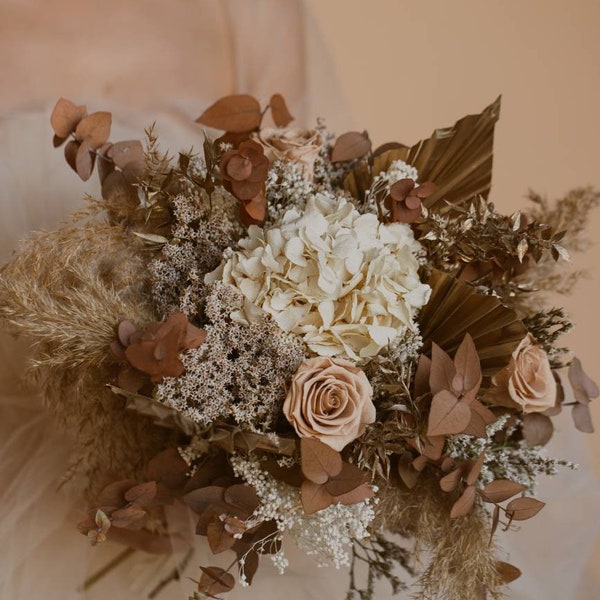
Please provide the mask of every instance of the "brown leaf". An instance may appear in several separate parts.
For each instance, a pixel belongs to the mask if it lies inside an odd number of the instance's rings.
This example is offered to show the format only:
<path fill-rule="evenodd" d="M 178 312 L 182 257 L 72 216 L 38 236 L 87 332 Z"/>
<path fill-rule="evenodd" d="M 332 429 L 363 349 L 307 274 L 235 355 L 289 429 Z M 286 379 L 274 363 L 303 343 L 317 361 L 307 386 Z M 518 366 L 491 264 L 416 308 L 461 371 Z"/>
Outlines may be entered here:
<path fill-rule="evenodd" d="M 130 479 L 125 480 L 120 480 L 109 484 L 103 488 L 97 499 L 97 504 L 101 506 L 114 506 L 119 507 L 124 506 L 127 502 L 125 495 L 129 489 L 137 485 L 137 481 Z"/>
<path fill-rule="evenodd" d="M 334 145 L 331 156 L 332 162 L 342 162 L 354 160 L 365 156 L 371 149 L 372 144 L 366 132 L 348 132 L 338 137 Z"/>
<path fill-rule="evenodd" d="M 493 413 L 477 400 L 473 400 L 469 405 L 471 412 L 471 416 L 469 424 L 462 433 L 485 439 L 487 437 L 486 426 L 496 421 L 496 417 Z"/>
<path fill-rule="evenodd" d="M 209 567 L 205 567 L 199 566 L 203 573 L 199 582 L 198 587 L 199 591 L 212 596 L 217 594 L 226 593 L 232 590 L 235 585 L 235 580 L 233 576 L 220 567 L 213 566 Z"/>
<path fill-rule="evenodd" d="M 75 129 L 80 120 L 86 115 L 86 106 L 77 106 L 70 101 L 64 98 L 60 98 L 57 102 L 52 112 L 50 122 L 56 136 L 64 141 Z"/>
<path fill-rule="evenodd" d="M 74 140 L 70 140 L 65 147 L 64 152 L 65 159 L 67 163 L 73 170 L 77 172 L 76 159 L 80 144 Z"/>
<path fill-rule="evenodd" d="M 457 350 L 455 355 L 454 362 L 456 370 L 456 374 L 453 380 L 453 388 L 457 391 L 464 392 L 480 388 L 482 376 L 479 357 L 475 345 L 471 336 L 467 333 Z"/>
<path fill-rule="evenodd" d="M 485 486 L 483 490 L 483 498 L 486 502 L 495 503 L 502 502 L 523 491 L 524 486 L 520 484 L 507 479 L 499 479 L 493 481 Z"/>
<path fill-rule="evenodd" d="M 325 486 L 306 479 L 302 484 L 301 489 L 301 498 L 302 504 L 305 514 L 309 515 L 328 507 L 333 503 L 334 499 L 325 488 Z"/>
<path fill-rule="evenodd" d="M 147 473 L 147 477 L 164 485 L 169 489 L 176 489 L 183 485 L 187 479 L 187 474 L 189 467 L 180 455 L 176 448 L 168 448 L 152 458 L 148 464 Z"/>
<path fill-rule="evenodd" d="M 451 510 L 450 517 L 453 518 L 459 518 L 468 515 L 472 510 L 475 504 L 476 492 L 475 487 L 470 485 L 466 487 L 462 495 L 454 504 Z"/>
<path fill-rule="evenodd" d="M 244 564 L 242 568 L 240 565 L 240 572 L 243 570 L 247 583 L 251 584 L 254 576 L 258 568 L 259 564 L 259 554 L 255 551 L 249 551 L 244 557 Z"/>
<path fill-rule="evenodd" d="M 128 529 L 140 529 L 145 525 L 147 518 L 147 513 L 141 506 L 133 505 L 114 511 L 111 515 L 111 523 L 113 527 Z"/>
<path fill-rule="evenodd" d="M 261 463 L 262 468 L 272 475 L 276 479 L 293 486 L 294 487 L 300 487 L 304 478 L 300 467 L 297 465 L 291 468 L 281 467 L 274 458 L 270 458 L 266 461 Z"/>
<path fill-rule="evenodd" d="M 445 352 L 434 342 L 432 345 L 432 352 L 431 367 L 429 379 L 429 383 L 431 391 L 434 395 L 443 390 L 452 390 L 453 381 L 456 374 L 456 368 L 450 356 Z"/>
<path fill-rule="evenodd" d="M 366 482 L 365 474 L 356 466 L 350 463 L 344 462 L 339 474 L 331 478 L 324 484 L 327 491 L 333 496 L 340 496 L 349 492 L 355 489 Z"/>
<path fill-rule="evenodd" d="M 141 142 L 137 140 L 132 140 L 128 141 L 118 142 L 112 145 L 108 155 L 113 161 L 116 166 L 122 169 L 133 163 L 139 163 L 143 165 L 144 161 L 144 151 Z"/>
<path fill-rule="evenodd" d="M 129 489 L 125 494 L 125 499 L 129 502 L 141 506 L 147 506 L 155 499 L 157 492 L 157 484 L 154 480 L 146 483 L 140 484 Z"/>
<path fill-rule="evenodd" d="M 545 505 L 545 503 L 533 498 L 527 497 L 522 497 L 511 501 L 506 507 L 507 514 L 511 520 L 518 520 L 516 521 L 526 520 L 536 515 Z"/>
<path fill-rule="evenodd" d="M 598 387 L 595 383 L 583 370 L 580 360 L 575 358 L 569 368 L 568 373 L 569 379 L 572 385 L 573 391 L 576 401 L 585 404 L 589 403 L 591 399 L 598 397 L 599 393 Z"/>
<path fill-rule="evenodd" d="M 523 436 L 529 447 L 538 446 L 544 446 L 552 437 L 554 429 L 551 419 L 547 416 L 539 413 L 531 413 L 525 415 L 523 419 L 523 426 L 522 430 Z"/>
<path fill-rule="evenodd" d="M 470 468 L 465 480 L 468 485 L 473 485 L 477 480 L 480 474 L 485 458 L 485 452 L 481 452 L 481 453 L 477 460 L 471 464 Z"/>
<path fill-rule="evenodd" d="M 508 584 L 517 579 L 521 576 L 522 572 L 516 567 L 508 563 L 501 561 L 496 561 L 496 567 L 498 574 L 501 578 L 504 584 Z"/>
<path fill-rule="evenodd" d="M 244 94 L 239 95 L 232 95 L 222 98 L 205 110 L 195 122 L 211 127 L 234 133 L 242 133 L 256 129 L 260 126 L 262 115 L 259 103 L 254 97 Z"/>
<path fill-rule="evenodd" d="M 337 476 L 342 471 L 342 459 L 340 454 L 327 445 L 314 438 L 301 438 L 301 459 L 302 471 L 305 477 L 316 484 L 323 484 L 327 482 L 329 478 Z"/>
<path fill-rule="evenodd" d="M 457 399 L 453 393 L 447 390 L 441 390 L 434 395 L 432 402 L 428 422 L 427 436 L 432 436 L 456 434 L 460 433 L 468 426 L 471 419 L 471 412 L 467 404 Z"/>
<path fill-rule="evenodd" d="M 238 508 L 245 513 L 247 517 L 251 515 L 259 505 L 260 501 L 254 489 L 250 485 L 242 484 L 237 484 L 226 488 L 224 495 L 224 500 L 229 504 Z"/>
<path fill-rule="evenodd" d="M 429 383 L 431 367 L 431 359 L 422 353 L 419 358 L 414 380 L 414 386 L 413 397 L 416 399 L 426 394 L 430 389 Z"/>
<path fill-rule="evenodd" d="M 594 431 L 590 410 L 587 404 L 578 403 L 573 407 L 572 414 L 573 420 L 576 427 L 579 431 L 586 433 L 593 433 Z"/>
<path fill-rule="evenodd" d="M 98 111 L 91 114 L 83 118 L 78 124 L 75 131 L 76 138 L 81 141 L 87 141 L 90 149 L 96 150 L 106 143 L 110 135 L 111 121 L 111 113 L 102 111 Z"/>
<path fill-rule="evenodd" d="M 441 435 L 442 436 L 434 436 L 426 437 L 420 450 L 421 450 L 422 456 L 433 461 L 437 461 L 441 457 L 446 440 L 445 436 Z"/>
<path fill-rule="evenodd" d="M 273 94 L 270 100 L 270 104 L 272 116 L 275 123 L 278 127 L 286 127 L 294 118 L 289 111 L 286 102 L 281 94 Z"/>
<path fill-rule="evenodd" d="M 375 493 L 369 485 L 365 483 L 347 493 L 334 497 L 333 501 L 346 505 L 352 505 L 364 501 L 365 499 L 374 497 Z"/>
<path fill-rule="evenodd" d="M 92 153 L 90 144 L 88 140 L 85 140 L 79 145 L 75 159 L 75 169 L 77 173 L 83 181 L 87 181 L 92 174 L 95 161 L 95 154 Z"/>
<path fill-rule="evenodd" d="M 236 539 L 230 533 L 226 531 L 224 524 L 216 515 L 207 527 L 207 537 L 209 545 L 214 555 L 231 549 Z"/>
<path fill-rule="evenodd" d="M 440 487 L 443 491 L 448 492 L 454 491 L 457 487 L 462 478 L 464 471 L 463 467 L 458 467 L 443 477 L 440 481 Z"/>

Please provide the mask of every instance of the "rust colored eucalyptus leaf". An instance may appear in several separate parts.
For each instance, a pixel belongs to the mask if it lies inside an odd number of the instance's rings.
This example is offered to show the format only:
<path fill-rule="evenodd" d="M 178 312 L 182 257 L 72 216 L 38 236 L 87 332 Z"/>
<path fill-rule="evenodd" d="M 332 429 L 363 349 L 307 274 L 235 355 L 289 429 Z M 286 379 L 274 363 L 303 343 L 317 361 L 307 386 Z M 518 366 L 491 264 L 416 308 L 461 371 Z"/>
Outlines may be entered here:
<path fill-rule="evenodd" d="M 469 407 L 471 412 L 471 418 L 469 424 L 462 433 L 485 439 L 487 436 L 486 427 L 497 420 L 496 415 L 479 402 L 479 401 L 475 400 L 469 403 Z"/>
<path fill-rule="evenodd" d="M 348 132 L 338 137 L 334 145 L 331 156 L 332 162 L 343 162 L 350 161 L 361 158 L 368 154 L 371 149 L 372 145 L 367 133 L 353 132 Z"/>
<path fill-rule="evenodd" d="M 78 124 L 75 130 L 75 135 L 78 140 L 83 141 L 87 141 L 91 149 L 95 150 L 99 148 L 108 141 L 110 133 L 112 116 L 110 112 L 98 111 L 84 117 Z"/>
<path fill-rule="evenodd" d="M 590 410 L 588 404 L 577 403 L 573 408 L 572 415 L 575 426 L 579 431 L 586 433 L 593 433 L 594 429 Z"/>
<path fill-rule="evenodd" d="M 77 173 L 77 166 L 76 161 L 80 143 L 74 140 L 70 140 L 65 147 L 64 152 L 65 159 L 68 165 Z"/>
<path fill-rule="evenodd" d="M 84 140 L 78 147 L 75 159 L 75 169 L 77 173 L 83 181 L 87 181 L 90 177 L 93 171 L 95 160 L 95 155 L 92 150 L 89 140 Z"/>
<path fill-rule="evenodd" d="M 282 95 L 277 93 L 273 95 L 270 100 L 270 104 L 273 120 L 278 127 L 286 127 L 294 118 L 289 111 L 286 102 Z"/>
<path fill-rule="evenodd" d="M 259 102 L 252 96 L 244 94 L 232 95 L 222 98 L 206 109 L 196 121 L 206 126 L 234 133 L 242 133 L 254 130 L 259 127 L 262 119 L 262 115 Z"/>
<path fill-rule="evenodd" d="M 467 404 L 460 400 L 451 392 L 447 390 L 440 390 L 433 398 L 429 415 L 427 435 L 433 436 L 457 434 L 463 432 L 468 425 L 471 419 L 471 412 Z"/>
<path fill-rule="evenodd" d="M 431 369 L 430 367 L 429 383 L 432 394 L 436 394 L 441 390 L 453 390 L 453 383 L 456 373 L 456 368 L 450 356 L 445 352 L 434 342 L 432 346 Z"/>
<path fill-rule="evenodd" d="M 346 505 L 353 505 L 375 496 L 375 493 L 369 485 L 365 483 L 342 495 L 334 497 L 334 502 Z"/>
<path fill-rule="evenodd" d="M 132 505 L 115 511 L 111 514 L 111 523 L 113 527 L 135 530 L 143 528 L 147 520 L 147 512 L 140 506 L 136 505 Z"/>
<path fill-rule="evenodd" d="M 86 113 L 86 106 L 77 106 L 72 102 L 64 98 L 60 98 L 57 102 L 52 112 L 50 122 L 56 136 L 64 141 L 75 129 Z"/>
<path fill-rule="evenodd" d="M 518 568 L 511 564 L 507 563 L 503 561 L 496 561 L 496 569 L 504 584 L 508 584 L 514 581 L 520 577 L 522 573 Z"/>
<path fill-rule="evenodd" d="M 216 566 L 204 567 L 200 567 L 202 574 L 198 586 L 199 591 L 214 596 L 217 594 L 226 593 L 232 590 L 235 585 L 235 580 L 233 576 L 222 568 Z"/>
<path fill-rule="evenodd" d="M 523 426 L 522 430 L 523 436 L 529 447 L 538 446 L 542 446 L 546 445 L 553 435 L 554 429 L 552 421 L 548 416 L 538 413 L 529 413 L 524 416 L 523 421 Z"/>
<path fill-rule="evenodd" d="M 484 487 L 483 492 L 483 497 L 486 502 L 495 503 L 502 502 L 523 491 L 524 487 L 523 485 L 507 479 L 499 479 L 491 482 Z"/>
<path fill-rule="evenodd" d="M 454 504 L 451 510 L 450 517 L 453 518 L 459 518 L 468 515 L 472 510 L 475 504 L 476 494 L 476 490 L 474 486 L 467 486 L 461 496 Z"/>
<path fill-rule="evenodd" d="M 453 386 L 456 391 L 469 391 L 475 389 L 479 389 L 482 379 L 482 375 L 479 357 L 475 345 L 471 336 L 467 333 L 457 350 L 454 359 L 454 363 L 456 370 L 456 374 L 453 380 Z"/>
<path fill-rule="evenodd" d="M 307 479 L 316 484 L 324 484 L 331 478 L 339 475 L 342 470 L 342 459 L 340 454 L 327 445 L 314 438 L 301 438 L 301 460 L 302 472 Z"/>
<path fill-rule="evenodd" d="M 599 390 L 596 384 L 583 370 L 580 360 L 575 358 L 569 368 L 568 372 L 568 376 L 571 383 L 574 395 L 577 402 L 585 404 L 589 403 L 592 398 L 597 398 L 599 394 Z"/>
<path fill-rule="evenodd" d="M 309 515 L 324 509 L 331 505 L 334 501 L 332 495 L 326 490 L 324 485 L 318 484 L 306 479 L 302 484 L 301 489 L 301 501 L 305 514 Z"/>
<path fill-rule="evenodd" d="M 97 504 L 101 506 L 114 506 L 119 507 L 124 506 L 127 502 L 125 495 L 129 489 L 137 485 L 138 481 L 131 479 L 126 479 L 113 482 L 104 487 L 100 493 L 97 500 Z"/>
<path fill-rule="evenodd" d="M 172 490 L 181 487 L 188 479 L 187 474 L 189 467 L 180 455 L 176 448 L 169 448 L 164 450 L 152 458 L 148 464 L 147 473 L 148 478 L 154 480 Z"/>
<path fill-rule="evenodd" d="M 137 485 L 129 489 L 125 494 L 125 499 L 129 502 L 141 506 L 147 506 L 152 503 L 156 496 L 157 492 L 157 484 L 155 480 Z"/>
<path fill-rule="evenodd" d="M 340 496 L 352 491 L 366 482 L 365 474 L 356 466 L 350 463 L 344 462 L 339 474 L 331 478 L 324 484 L 327 491 L 333 496 Z"/>
<path fill-rule="evenodd" d="M 522 497 L 513 500 L 506 506 L 506 510 L 509 517 L 513 520 L 521 521 L 534 517 L 545 505 L 545 503 L 533 498 L 527 497 Z"/>
<path fill-rule="evenodd" d="M 224 499 L 227 503 L 240 509 L 248 518 L 259 505 L 260 501 L 254 489 L 250 485 L 242 484 L 237 484 L 226 488 L 224 495 Z"/>
<path fill-rule="evenodd" d="M 274 458 L 270 458 L 261 464 L 262 468 L 278 480 L 298 488 L 300 487 L 304 478 L 301 469 L 298 465 L 288 468 L 280 466 Z"/>
<path fill-rule="evenodd" d="M 440 488 L 445 492 L 450 492 L 455 490 L 460 482 L 462 478 L 464 470 L 460 467 L 457 467 L 449 473 L 440 479 Z"/>
<path fill-rule="evenodd" d="M 226 551 L 232 548 L 232 547 L 235 542 L 233 535 L 226 531 L 224 524 L 216 515 L 207 527 L 207 537 L 209 545 L 213 554 L 218 554 Z"/>
<path fill-rule="evenodd" d="M 251 225 L 261 225 L 266 220 L 267 209 L 266 200 L 263 194 L 260 193 L 248 203 L 240 204 L 240 219 L 244 225 L 248 226 Z"/>
<path fill-rule="evenodd" d="M 474 485 L 478 478 L 481 472 L 484 463 L 485 457 L 485 452 L 482 452 L 476 461 L 471 464 L 470 468 L 465 480 L 468 485 Z"/>
<path fill-rule="evenodd" d="M 122 169 L 132 163 L 144 163 L 144 151 L 141 142 L 137 140 L 130 140 L 128 141 L 118 142 L 112 145 L 108 155 L 113 161 L 116 166 Z"/>

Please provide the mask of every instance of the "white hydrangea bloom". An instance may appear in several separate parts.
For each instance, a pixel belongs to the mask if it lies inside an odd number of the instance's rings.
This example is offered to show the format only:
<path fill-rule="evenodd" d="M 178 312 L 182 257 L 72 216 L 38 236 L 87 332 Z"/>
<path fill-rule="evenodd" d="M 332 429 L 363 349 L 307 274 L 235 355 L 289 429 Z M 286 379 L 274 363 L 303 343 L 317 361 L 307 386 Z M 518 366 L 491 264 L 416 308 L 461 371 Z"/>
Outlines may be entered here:
<path fill-rule="evenodd" d="M 283 330 L 299 335 L 314 353 L 324 356 L 341 356 L 356 360 L 366 360 L 378 354 L 381 349 L 407 331 L 416 329 L 414 318 L 417 310 L 427 302 L 431 288 L 419 280 L 417 256 L 421 248 L 408 225 L 399 223 L 381 224 L 374 214 L 360 214 L 350 201 L 318 193 L 308 201 L 304 211 L 288 210 L 278 225 L 266 230 L 251 225 L 249 236 L 240 242 L 241 250 L 232 253 L 220 267 L 206 277 L 207 282 L 219 280 L 239 288 L 250 305 L 256 306 L 269 313 Z M 244 316 L 248 321 L 256 318 L 248 308 Z"/>

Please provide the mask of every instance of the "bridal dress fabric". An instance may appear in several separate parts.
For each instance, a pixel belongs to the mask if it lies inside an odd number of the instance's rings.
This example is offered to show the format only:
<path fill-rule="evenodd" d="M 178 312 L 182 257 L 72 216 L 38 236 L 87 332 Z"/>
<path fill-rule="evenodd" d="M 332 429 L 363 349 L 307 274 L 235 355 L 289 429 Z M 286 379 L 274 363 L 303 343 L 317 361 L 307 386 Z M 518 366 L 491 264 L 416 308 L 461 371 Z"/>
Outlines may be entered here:
<path fill-rule="evenodd" d="M 35 229 L 53 229 L 73 211 L 83 206 L 84 194 L 98 194 L 96 176 L 84 184 L 66 164 L 61 150 L 52 149 L 49 117 L 54 102 L 62 96 L 88 106 L 88 111 L 107 110 L 113 113 L 112 140 L 143 139 L 144 129 L 155 122 L 162 149 L 174 151 L 202 145 L 202 128 L 192 121 L 217 98 L 234 93 L 251 93 L 264 105 L 273 92 L 283 93 L 299 125 L 313 125 L 318 115 L 332 115 L 331 126 L 342 130 L 350 125 L 334 73 L 303 0 L 137 0 L 90 3 L 73 0 L 21 0 L 0 2 L 0 71 L 4 75 L 0 93 L 0 264 L 8 260 L 19 240 Z M 134 553 L 84 591 L 81 585 L 122 553 L 124 547 L 110 542 L 92 549 L 75 528 L 84 511 L 73 485 L 59 486 L 69 463 L 69 438 L 60 431 L 25 375 L 28 344 L 2 333 L 0 344 L 0 600 L 145 599 L 181 560 Z M 304 573 L 310 572 L 311 561 L 298 552 L 288 575 L 273 582 L 276 572 L 267 560 L 255 589 L 264 599 L 280 598 L 286 589 L 298 589 Z M 157 599 L 187 599 L 195 585 L 187 577 L 163 587 Z M 302 597 L 320 597 L 337 585 L 324 570 Z M 198 565 L 216 564 L 200 542 L 185 575 L 198 579 Z M 342 595 L 346 577 L 339 578 L 337 596 Z M 231 597 L 243 596 L 244 590 L 235 590 Z"/>
<path fill-rule="evenodd" d="M 283 93 L 299 124 L 313 124 L 317 116 L 325 116 L 332 130 L 346 131 L 351 123 L 323 43 L 302 0 L 105 0 L 93 4 L 76 0 L 1 0 L 0 5 L 0 70 L 4 79 L 0 91 L 0 263 L 8 260 L 19 240 L 35 229 L 56 227 L 72 211 L 81 207 L 83 195 L 99 193 L 95 178 L 83 184 L 65 163 L 61 150 L 52 149 L 49 116 L 54 102 L 60 95 L 87 106 L 90 111 L 107 110 L 113 112 L 112 140 L 141 139 L 145 128 L 155 121 L 162 148 L 174 150 L 201 145 L 202 131 L 193 121 L 213 100 L 230 93 L 250 93 L 265 102 L 274 91 Z M 199 574 L 198 565 L 218 564 L 200 538 L 181 579 L 161 586 L 186 554 L 164 558 L 136 552 L 122 559 L 123 547 L 109 542 L 91 549 L 75 527 L 85 512 L 74 486 L 60 485 L 69 463 L 70 445 L 26 376 L 27 341 L 0 336 L 0 600 L 141 600 L 155 590 L 157 600 L 187 600 Z M 561 599 L 590 600 L 595 597 L 589 559 L 599 530 L 593 507 L 600 505 L 600 486 L 591 474 L 586 443 L 565 419 L 550 451 L 581 463 L 582 470 L 542 482 L 538 496 L 550 500 L 542 515 L 501 538 L 508 560 L 521 566 L 526 577 L 512 585 L 509 597 L 519 600 Z M 286 547 L 290 565 L 283 578 L 265 557 L 250 591 L 237 587 L 228 597 L 232 600 L 247 598 L 302 600 L 345 597 L 347 574 L 319 568 L 289 542 Z M 83 589 L 83 584 L 121 555 L 121 560 L 110 572 Z M 583 513 L 589 516 L 588 528 L 573 530 Z M 388 587 L 381 585 L 376 598 L 390 598 Z"/>

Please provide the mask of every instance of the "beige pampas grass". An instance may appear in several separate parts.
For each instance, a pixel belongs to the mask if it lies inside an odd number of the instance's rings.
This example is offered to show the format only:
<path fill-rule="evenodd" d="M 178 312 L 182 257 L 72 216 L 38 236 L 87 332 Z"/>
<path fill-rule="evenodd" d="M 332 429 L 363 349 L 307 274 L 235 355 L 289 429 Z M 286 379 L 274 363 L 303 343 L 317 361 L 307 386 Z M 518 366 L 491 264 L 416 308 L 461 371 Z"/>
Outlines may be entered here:
<path fill-rule="evenodd" d="M 494 545 L 490 543 L 490 520 L 484 508 L 479 506 L 469 515 L 456 519 L 450 519 L 450 511 L 456 498 L 450 494 L 442 493 L 435 478 L 423 475 L 414 489 L 404 490 L 393 485 L 381 490 L 381 501 L 377 512 L 383 520 L 382 527 L 400 535 L 415 539 L 415 557 L 427 565 L 419 580 L 419 591 L 414 595 L 415 600 L 428 600 L 436 598 L 447 600 L 483 600 L 488 592 L 494 598 L 501 598 L 500 589 L 502 582 L 498 571 Z"/>
<path fill-rule="evenodd" d="M 32 376 L 37 378 L 48 403 L 66 429 L 77 436 L 76 466 L 90 478 L 88 490 L 93 491 L 101 482 L 103 472 L 115 477 L 134 477 L 153 454 L 163 448 L 170 433 L 151 424 L 150 420 L 124 410 L 123 402 L 105 387 L 115 375 L 115 365 L 109 349 L 119 321 L 126 318 L 139 323 L 154 319 L 144 276 L 146 259 L 144 245 L 129 233 L 98 220 L 89 220 L 82 223 L 67 225 L 54 232 L 38 232 L 25 242 L 17 256 L 0 271 L 0 322 L 11 332 L 32 340 Z"/>

